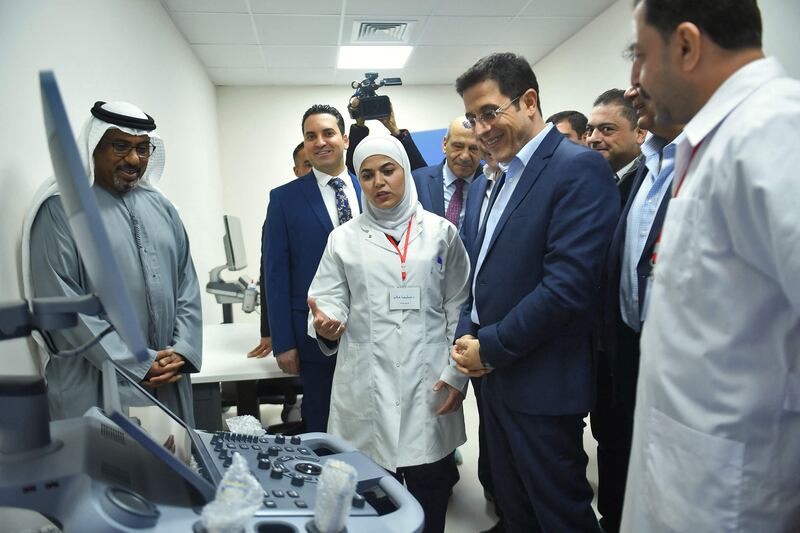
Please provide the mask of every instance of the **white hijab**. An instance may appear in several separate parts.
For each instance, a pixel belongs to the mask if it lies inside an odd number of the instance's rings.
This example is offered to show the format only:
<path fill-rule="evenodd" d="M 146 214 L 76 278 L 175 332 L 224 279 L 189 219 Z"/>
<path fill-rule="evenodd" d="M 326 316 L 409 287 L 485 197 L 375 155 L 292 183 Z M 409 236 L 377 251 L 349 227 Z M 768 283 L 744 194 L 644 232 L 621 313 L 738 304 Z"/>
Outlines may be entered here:
<path fill-rule="evenodd" d="M 355 171 L 360 175 L 361 166 L 366 159 L 374 155 L 386 155 L 402 166 L 405 178 L 403 196 L 398 204 L 391 208 L 387 209 L 378 208 L 372 205 L 362 188 L 361 194 L 363 214 L 371 223 L 387 234 L 398 240 L 406 230 L 409 219 L 416 212 L 418 204 L 418 198 L 415 184 L 412 176 L 409 158 L 401 142 L 395 138 L 387 135 L 370 135 L 357 146 L 353 158 Z"/>

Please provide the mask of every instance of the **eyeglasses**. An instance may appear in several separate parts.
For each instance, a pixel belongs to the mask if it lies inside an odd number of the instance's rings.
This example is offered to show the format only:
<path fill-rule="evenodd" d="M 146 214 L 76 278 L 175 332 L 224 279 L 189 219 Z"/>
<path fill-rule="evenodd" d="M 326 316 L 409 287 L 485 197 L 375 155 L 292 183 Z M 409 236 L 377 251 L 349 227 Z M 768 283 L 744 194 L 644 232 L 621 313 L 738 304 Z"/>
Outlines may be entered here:
<path fill-rule="evenodd" d="M 522 95 L 519 96 L 505 104 L 495 109 L 490 109 L 483 111 L 477 116 L 471 113 L 467 113 L 465 116 L 470 125 L 474 128 L 477 122 L 485 125 L 494 121 L 498 115 L 506 110 L 511 105 L 519 99 Z"/>
<path fill-rule="evenodd" d="M 133 148 L 139 158 L 146 159 L 150 157 L 156 149 L 155 145 L 150 142 L 143 143 L 135 145 L 126 141 L 110 141 L 108 144 L 110 145 L 114 154 L 119 157 L 126 157 Z"/>

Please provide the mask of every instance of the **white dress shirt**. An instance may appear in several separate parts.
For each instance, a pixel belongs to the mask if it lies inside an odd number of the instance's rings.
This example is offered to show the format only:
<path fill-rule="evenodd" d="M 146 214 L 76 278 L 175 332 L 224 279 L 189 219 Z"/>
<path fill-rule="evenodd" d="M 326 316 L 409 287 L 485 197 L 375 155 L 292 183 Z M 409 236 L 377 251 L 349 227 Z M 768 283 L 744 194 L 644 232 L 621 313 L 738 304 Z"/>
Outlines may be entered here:
<path fill-rule="evenodd" d="M 343 180 L 344 185 L 343 189 L 348 200 L 353 218 L 360 214 L 359 204 L 356 192 L 352 182 L 352 178 L 346 168 L 342 173 L 337 176 L 331 176 L 315 168 L 312 168 L 326 208 L 333 224 L 334 228 L 339 226 L 338 212 L 336 207 L 335 190 L 329 183 L 334 177 L 338 177 Z"/>
<path fill-rule="evenodd" d="M 490 197 L 497 178 L 502 171 L 498 169 L 497 172 L 491 169 L 488 164 L 485 164 L 483 168 L 483 173 L 487 180 L 486 189 L 482 200 L 479 222 L 479 229 L 483 222 Z"/>
<path fill-rule="evenodd" d="M 800 208 L 800 82 L 787 77 L 777 60 L 770 58 L 750 62 L 726 80 L 684 128 L 685 138 L 677 147 L 673 190 L 687 172 L 677 196 L 671 200 L 666 215 L 641 342 L 642 353 L 635 412 L 634 433 L 621 531 L 629 532 L 767 532 L 800 531 Z"/>

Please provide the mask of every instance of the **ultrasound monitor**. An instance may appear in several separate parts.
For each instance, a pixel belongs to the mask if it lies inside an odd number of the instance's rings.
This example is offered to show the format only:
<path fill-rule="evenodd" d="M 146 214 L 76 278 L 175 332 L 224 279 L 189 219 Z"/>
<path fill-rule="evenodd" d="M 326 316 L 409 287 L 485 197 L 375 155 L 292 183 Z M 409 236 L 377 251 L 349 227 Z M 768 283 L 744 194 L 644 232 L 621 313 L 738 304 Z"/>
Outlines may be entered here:
<path fill-rule="evenodd" d="M 94 193 L 87 178 L 54 75 L 51 71 L 44 71 L 39 74 L 45 126 L 52 163 L 62 202 L 80 256 L 96 295 L 102 304 L 106 316 L 138 361 L 146 361 L 148 357 L 147 345 L 138 319 L 130 302 L 125 280 L 120 274 L 120 270 L 99 212 Z M 124 361 L 128 357 L 111 354 L 116 358 Z"/>
<path fill-rule="evenodd" d="M 244 241 L 242 234 L 240 219 L 237 217 L 229 215 L 224 215 L 223 219 L 225 228 L 224 245 L 226 256 L 228 270 L 233 271 L 243 270 L 247 265 Z"/>
<path fill-rule="evenodd" d="M 104 409 L 106 415 L 167 466 L 171 470 L 176 472 L 208 501 L 214 498 L 214 488 L 210 479 L 203 478 L 195 468 L 207 465 L 202 444 L 196 434 L 179 418 L 140 386 L 134 377 L 111 361 L 106 361 L 103 366 L 103 387 Z"/>

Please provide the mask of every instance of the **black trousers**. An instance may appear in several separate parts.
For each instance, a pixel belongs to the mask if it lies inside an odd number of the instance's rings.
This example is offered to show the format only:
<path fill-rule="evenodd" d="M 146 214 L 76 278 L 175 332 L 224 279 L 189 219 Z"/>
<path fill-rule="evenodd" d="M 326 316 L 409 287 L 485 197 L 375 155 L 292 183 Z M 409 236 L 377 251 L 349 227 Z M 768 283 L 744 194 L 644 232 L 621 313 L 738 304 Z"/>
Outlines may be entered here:
<path fill-rule="evenodd" d="M 303 398 L 301 406 L 301 414 L 305 432 L 326 432 L 328 420 L 333 377 L 335 365 L 328 362 L 318 363 L 309 363 L 301 360 L 299 378 L 303 388 Z"/>
<path fill-rule="evenodd" d="M 486 425 L 483 420 L 482 393 L 481 389 L 484 378 L 472 378 L 470 379 L 477 403 L 479 419 L 478 434 L 479 451 L 477 472 L 480 484 L 494 498 L 494 488 L 491 475 L 491 471 L 489 455 L 486 439 Z"/>
<path fill-rule="evenodd" d="M 591 505 L 593 493 L 586 477 L 588 458 L 583 449 L 583 414 L 554 416 L 532 415 L 509 409 L 504 400 L 502 390 L 496 390 L 496 382 L 489 374 L 483 384 L 483 403 L 491 465 L 497 507 L 501 510 L 504 529 L 510 533 L 536 533 L 587 532 L 596 533 L 600 530 Z"/>
<path fill-rule="evenodd" d="M 616 373 L 611 368 L 607 354 L 603 353 L 598 357 L 597 386 L 597 399 L 595 408 L 591 413 L 591 429 L 597 444 L 598 482 L 598 510 L 601 516 L 600 523 L 606 533 L 615 533 L 619 531 L 623 507 L 629 459 L 631 450 L 634 418 L 636 380 L 638 372 L 639 334 L 621 324 L 618 335 L 619 357 L 626 357 L 627 363 L 620 361 L 615 365 L 618 369 Z"/>
<path fill-rule="evenodd" d="M 446 514 L 448 502 L 453 487 L 459 479 L 458 471 L 453 452 L 442 459 L 433 463 L 399 468 L 393 475 L 399 481 L 405 484 L 410 493 L 415 497 L 422 507 L 425 515 L 424 533 L 440 533 L 444 532 Z"/>

